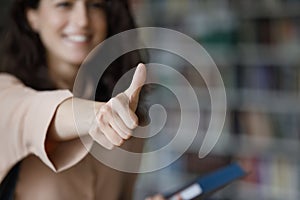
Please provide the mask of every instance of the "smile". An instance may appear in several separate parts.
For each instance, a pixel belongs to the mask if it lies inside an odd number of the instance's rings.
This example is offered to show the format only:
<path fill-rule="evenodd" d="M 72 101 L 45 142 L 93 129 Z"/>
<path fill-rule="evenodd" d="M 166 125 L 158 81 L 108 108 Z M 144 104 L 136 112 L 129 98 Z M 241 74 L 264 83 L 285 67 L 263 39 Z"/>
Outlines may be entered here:
<path fill-rule="evenodd" d="M 67 38 L 65 39 L 67 39 L 72 42 L 81 43 L 90 41 L 88 40 L 91 38 L 85 35 L 69 35 L 65 37 Z"/>

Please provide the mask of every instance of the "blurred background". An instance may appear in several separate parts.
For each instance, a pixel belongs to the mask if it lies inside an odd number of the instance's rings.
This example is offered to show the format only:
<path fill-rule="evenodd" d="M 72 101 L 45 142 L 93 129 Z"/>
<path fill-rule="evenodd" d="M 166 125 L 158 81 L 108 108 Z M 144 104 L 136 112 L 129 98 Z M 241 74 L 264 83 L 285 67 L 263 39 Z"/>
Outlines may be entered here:
<path fill-rule="evenodd" d="M 139 179 L 136 192 L 136 199 L 142 199 L 145 195 L 160 192 L 166 192 L 183 185 L 199 175 L 205 174 L 235 161 L 239 161 L 252 170 L 249 176 L 228 186 L 214 194 L 210 199 L 247 200 L 257 199 L 288 200 L 300 200 L 300 30 L 300 0 L 132 0 L 132 6 L 138 26 L 155 26 L 168 28 L 179 31 L 191 37 L 202 45 L 214 60 L 222 76 L 226 88 L 228 108 L 225 125 L 221 137 L 212 152 L 205 159 L 198 159 L 199 144 L 196 140 L 185 154 L 169 167 L 152 173 L 142 174 Z M 189 65 L 176 56 L 166 52 L 152 51 L 150 55 L 150 61 L 154 61 L 174 67 L 189 80 L 198 95 L 201 112 L 200 130 L 205 130 L 210 116 L 210 104 L 209 97 L 205 91 L 205 85 L 201 77 L 196 76 L 197 72 Z M 170 93 L 159 89 L 157 92 L 161 102 L 168 112 L 168 120 L 159 135 L 173 135 L 178 128 L 178 124 L 180 112 Z M 155 140 L 153 137 L 146 145 L 146 149 L 169 140 L 166 136 L 161 136 Z M 166 153 L 157 159 L 167 159 L 170 155 Z M 176 82 L 165 77 L 160 78 L 164 80 Z M 144 161 L 143 165 L 156 160 Z"/>
<path fill-rule="evenodd" d="M 221 137 L 212 152 L 205 159 L 198 159 L 199 144 L 197 139 L 184 155 L 170 166 L 158 171 L 140 175 L 136 189 L 135 199 L 139 200 L 150 194 L 171 191 L 200 175 L 206 174 L 212 171 L 235 161 L 239 161 L 251 169 L 250 175 L 228 186 L 212 195 L 209 199 L 222 200 L 250 200 L 255 199 L 266 200 L 300 200 L 300 47 L 300 0 L 131 0 L 134 14 L 138 26 L 155 26 L 168 28 L 179 31 L 189 36 L 201 44 L 211 56 L 215 62 L 221 74 L 226 88 L 228 108 L 225 125 Z M 206 129 L 210 115 L 210 102 L 203 80 L 187 62 L 177 56 L 170 53 L 156 50 L 149 50 L 150 61 L 172 66 L 187 78 L 197 93 L 201 110 L 200 132 Z M 161 147 L 176 133 L 180 119 L 180 110 L 170 91 L 160 87 L 154 94 L 160 97 L 158 103 L 164 106 L 168 114 L 167 121 L 157 137 L 151 138 L 145 147 L 146 150 Z M 166 152 L 155 160 L 143 160 L 142 165 L 162 159 L 167 160 L 173 152 Z M 0 11 L 4 16 L 9 0 L 1 1 Z M 162 75 L 160 79 L 176 84 L 176 80 Z M 161 121 L 157 117 L 156 122 L 152 119 L 153 127 Z M 4 18 L 0 18 L 1 26 Z"/>

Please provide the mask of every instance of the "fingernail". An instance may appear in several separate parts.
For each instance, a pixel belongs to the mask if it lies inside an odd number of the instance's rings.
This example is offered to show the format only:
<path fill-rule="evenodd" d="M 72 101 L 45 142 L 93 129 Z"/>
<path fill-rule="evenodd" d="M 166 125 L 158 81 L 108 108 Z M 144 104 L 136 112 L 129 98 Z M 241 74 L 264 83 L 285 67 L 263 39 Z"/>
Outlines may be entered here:
<path fill-rule="evenodd" d="M 144 64 L 143 63 L 139 63 L 137 67 L 137 69 L 139 69 L 140 71 L 140 69 Z"/>

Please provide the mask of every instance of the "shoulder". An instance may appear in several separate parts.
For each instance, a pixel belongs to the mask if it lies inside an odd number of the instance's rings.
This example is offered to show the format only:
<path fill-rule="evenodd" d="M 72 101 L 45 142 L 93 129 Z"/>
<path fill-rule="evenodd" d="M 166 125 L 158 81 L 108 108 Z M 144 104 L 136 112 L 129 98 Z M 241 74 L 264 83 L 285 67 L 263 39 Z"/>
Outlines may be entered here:
<path fill-rule="evenodd" d="M 19 80 L 19 79 L 12 75 L 8 73 L 0 73 L 0 87 L 3 87 L 1 88 L 13 85 L 19 85 L 23 83 Z"/>

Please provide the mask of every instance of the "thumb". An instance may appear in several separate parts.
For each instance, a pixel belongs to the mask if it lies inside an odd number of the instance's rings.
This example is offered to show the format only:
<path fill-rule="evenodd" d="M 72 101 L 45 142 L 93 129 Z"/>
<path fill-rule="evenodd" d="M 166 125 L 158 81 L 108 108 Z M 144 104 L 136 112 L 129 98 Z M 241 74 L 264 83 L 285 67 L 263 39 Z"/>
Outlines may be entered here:
<path fill-rule="evenodd" d="M 139 94 L 140 91 L 142 87 L 145 83 L 147 74 L 146 70 L 146 66 L 144 64 L 140 63 L 137 67 L 135 73 L 134 73 L 132 81 L 128 89 L 124 92 L 131 102 L 133 99 L 138 98 Z"/>

